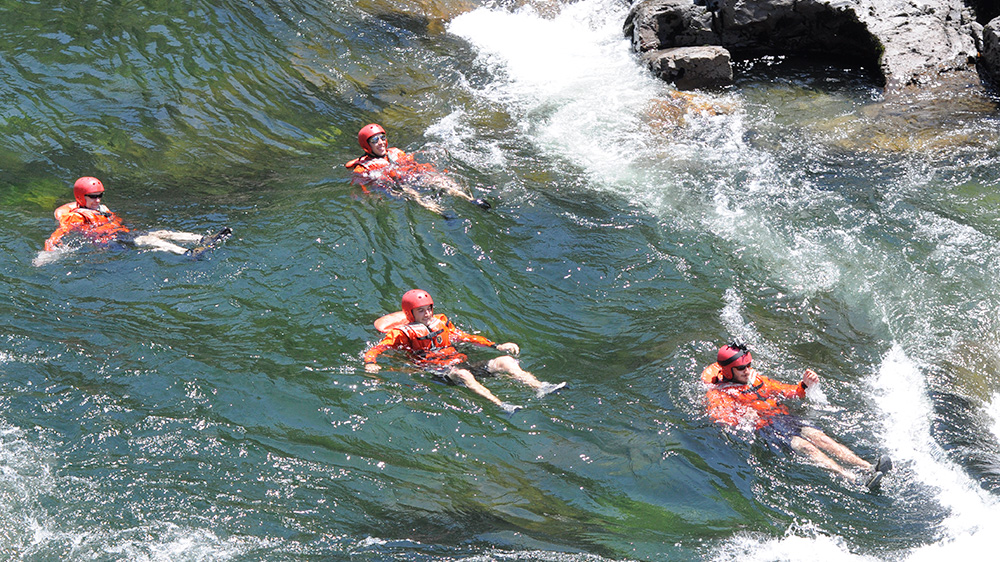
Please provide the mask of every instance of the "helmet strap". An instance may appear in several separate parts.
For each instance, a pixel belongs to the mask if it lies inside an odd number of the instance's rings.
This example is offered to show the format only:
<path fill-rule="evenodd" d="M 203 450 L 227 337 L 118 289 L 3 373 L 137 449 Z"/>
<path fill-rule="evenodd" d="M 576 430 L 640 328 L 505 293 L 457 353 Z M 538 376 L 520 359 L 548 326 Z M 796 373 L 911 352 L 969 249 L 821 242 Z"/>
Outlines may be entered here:
<path fill-rule="evenodd" d="M 737 360 L 741 358 L 746 355 L 747 351 L 740 348 L 739 353 L 738 353 L 730 357 L 723 361 L 719 362 L 720 366 L 725 367 L 733 363 Z"/>

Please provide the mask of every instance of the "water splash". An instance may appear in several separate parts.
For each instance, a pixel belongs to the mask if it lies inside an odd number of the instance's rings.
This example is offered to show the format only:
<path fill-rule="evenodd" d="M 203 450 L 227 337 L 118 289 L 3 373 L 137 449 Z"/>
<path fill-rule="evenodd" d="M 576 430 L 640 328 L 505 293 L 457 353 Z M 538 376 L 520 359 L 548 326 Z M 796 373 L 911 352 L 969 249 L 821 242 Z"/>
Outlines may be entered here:
<path fill-rule="evenodd" d="M 937 502 L 947 509 L 948 514 L 940 524 L 943 535 L 940 540 L 914 550 L 908 558 L 912 560 L 940 560 L 942 556 L 953 557 L 986 552 L 979 549 L 992 539 L 991 530 L 983 526 L 986 522 L 995 521 L 1000 512 L 996 499 L 989 495 L 959 467 L 949 460 L 946 453 L 932 436 L 931 424 L 934 414 L 924 378 L 918 365 L 905 354 L 901 347 L 895 346 L 887 353 L 879 370 L 870 381 L 875 393 L 875 401 L 884 414 L 883 441 L 890 449 L 897 468 L 893 478 L 913 478 L 933 493 Z"/>

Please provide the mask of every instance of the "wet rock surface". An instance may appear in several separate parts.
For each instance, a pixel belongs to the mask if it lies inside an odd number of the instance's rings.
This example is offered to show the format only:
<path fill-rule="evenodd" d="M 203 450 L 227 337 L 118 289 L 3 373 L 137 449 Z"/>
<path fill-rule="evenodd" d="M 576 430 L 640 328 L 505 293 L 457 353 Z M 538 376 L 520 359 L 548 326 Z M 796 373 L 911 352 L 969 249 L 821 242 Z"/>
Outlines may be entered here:
<path fill-rule="evenodd" d="M 698 87 L 720 85 L 718 66 L 727 58 L 738 60 L 768 55 L 783 55 L 841 59 L 847 65 L 869 67 L 888 94 L 935 83 L 942 74 L 968 74 L 970 83 L 976 80 L 976 64 L 979 60 L 987 75 L 1000 75 L 1000 62 L 986 54 L 980 59 L 980 49 L 990 45 L 995 53 L 1000 25 L 977 23 L 975 10 L 960 0 L 641 0 L 632 6 L 623 28 L 634 48 L 652 70 L 665 79 Z M 713 64 L 683 66 L 676 63 L 676 48 L 716 46 Z M 700 68 L 711 69 L 704 78 L 691 75 Z"/>

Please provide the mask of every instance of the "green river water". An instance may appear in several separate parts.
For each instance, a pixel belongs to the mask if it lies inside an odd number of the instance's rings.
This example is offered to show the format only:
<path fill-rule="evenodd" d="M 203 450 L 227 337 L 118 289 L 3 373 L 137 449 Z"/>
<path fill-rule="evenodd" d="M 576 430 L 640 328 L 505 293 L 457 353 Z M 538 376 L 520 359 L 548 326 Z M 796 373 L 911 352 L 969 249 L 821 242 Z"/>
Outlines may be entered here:
<path fill-rule="evenodd" d="M 731 90 L 682 96 L 644 72 L 620 31 L 628 6 L 613 0 L 523 3 L 496 2 L 40 0 L 0 3 L 0 221 L 0 280 L 8 296 L 0 308 L 0 559 L 22 560 L 932 560 L 981 554 L 1000 509 L 1000 257 L 997 253 L 1000 153 L 997 101 L 983 93 L 889 105 L 863 70 L 770 59 L 743 64 Z M 898 467 L 874 495 L 739 432 L 727 432 L 706 419 L 698 374 L 732 335 L 749 340 L 758 369 L 789 382 L 811 367 L 823 377 L 822 391 L 792 408 L 868 458 L 890 453 Z M 360 355 L 380 338 L 371 324 L 414 286 L 431 291 L 437 307 L 463 329 L 521 345 L 521 365 L 546 381 L 568 381 L 565 391 L 542 398 L 506 377 L 484 381 L 497 396 L 526 408 L 509 416 L 464 388 L 443 386 L 398 356 L 385 355 L 378 375 L 365 374 Z M 91 248 L 50 256 L 39 253 L 75 177 L 101 177 L 107 204 L 134 227 L 207 233 L 231 225 L 236 235 L 199 261 L 161 252 Z M 360 155 L 355 132 L 369 121 L 384 124 L 392 144 L 434 162 L 493 209 L 446 197 L 439 200 L 456 217 L 448 220 L 407 201 L 354 187 L 342 163 Z M 472 359 L 492 358 L 491 350 L 469 349 Z"/>

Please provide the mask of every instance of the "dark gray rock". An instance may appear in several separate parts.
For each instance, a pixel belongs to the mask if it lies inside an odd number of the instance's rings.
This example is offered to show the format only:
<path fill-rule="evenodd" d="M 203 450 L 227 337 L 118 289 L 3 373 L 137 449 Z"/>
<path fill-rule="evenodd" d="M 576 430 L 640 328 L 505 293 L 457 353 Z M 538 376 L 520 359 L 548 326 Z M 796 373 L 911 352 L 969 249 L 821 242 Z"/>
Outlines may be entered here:
<path fill-rule="evenodd" d="M 715 88 L 732 84 L 733 78 L 730 54 L 726 49 L 716 46 L 704 46 L 700 47 L 681 47 L 645 52 L 641 57 L 658 77 L 675 84 L 680 90 Z"/>
<path fill-rule="evenodd" d="M 981 57 L 981 67 L 988 81 L 995 87 L 1000 88 L 1000 18 L 996 18 L 988 23 L 982 30 Z"/>
<path fill-rule="evenodd" d="M 960 0 L 641 0 L 633 5 L 624 25 L 624 33 L 631 38 L 634 49 L 640 53 L 682 47 L 712 45 L 726 48 L 735 59 L 747 59 L 767 55 L 795 55 L 836 57 L 850 64 L 868 67 L 881 76 L 888 90 L 929 83 L 941 73 L 971 72 L 978 54 L 974 33 L 978 29 L 973 12 Z"/>

